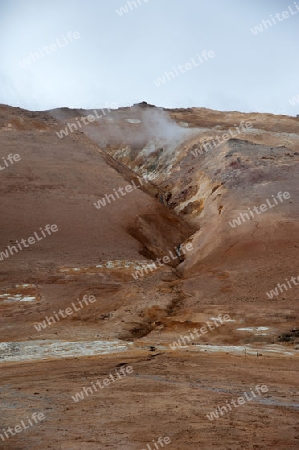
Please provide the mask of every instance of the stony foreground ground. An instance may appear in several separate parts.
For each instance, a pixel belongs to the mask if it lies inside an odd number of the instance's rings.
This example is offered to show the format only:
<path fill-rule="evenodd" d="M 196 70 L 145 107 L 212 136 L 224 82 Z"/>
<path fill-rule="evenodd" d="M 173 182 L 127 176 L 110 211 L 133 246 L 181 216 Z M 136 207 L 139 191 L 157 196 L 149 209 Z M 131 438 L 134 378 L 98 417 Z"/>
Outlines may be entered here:
<path fill-rule="evenodd" d="M 166 448 L 178 450 L 194 449 L 244 450 L 259 449 L 296 450 L 299 445 L 299 431 L 298 424 L 299 404 L 298 391 L 295 380 L 298 380 L 298 358 L 282 357 L 244 357 L 195 354 L 169 354 L 161 352 L 138 351 L 120 356 L 82 358 L 7 365 L 1 367 L 1 395 L 4 408 L 0 426 L 5 427 L 18 422 L 35 411 L 45 413 L 45 420 L 1 444 L 1 448 L 8 450 L 46 449 L 88 450 L 109 449 L 136 450 L 147 449 L 146 444 L 157 440 L 159 436 L 171 438 L 171 443 Z M 108 386 L 76 403 L 71 396 L 117 370 L 122 364 L 133 367 L 133 372 L 113 385 Z M 215 409 L 239 397 L 261 383 L 268 385 L 268 392 L 238 407 L 213 422 L 205 416 Z"/>

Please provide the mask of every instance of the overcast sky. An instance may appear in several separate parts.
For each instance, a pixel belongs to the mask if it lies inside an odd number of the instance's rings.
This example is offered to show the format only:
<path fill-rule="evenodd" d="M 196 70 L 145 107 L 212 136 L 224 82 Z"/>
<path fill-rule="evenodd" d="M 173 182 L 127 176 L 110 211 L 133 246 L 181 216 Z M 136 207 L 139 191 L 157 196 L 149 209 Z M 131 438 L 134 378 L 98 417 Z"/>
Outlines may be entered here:
<path fill-rule="evenodd" d="M 32 110 L 41 110 L 64 106 L 88 108 L 101 108 L 112 102 L 124 107 L 143 101 L 163 107 L 205 107 L 220 110 L 229 110 L 269 112 L 294 115 L 299 114 L 299 101 L 293 107 L 289 100 L 299 95 L 299 2 L 280 0 L 164 0 L 135 0 L 136 7 L 125 0 L 0 0 L 0 103 L 23 107 Z M 255 34 L 250 30 L 260 24 L 264 27 Z M 272 20 L 272 27 L 262 25 L 262 20 Z M 159 84 L 158 79 L 164 76 L 164 81 Z M 274 16 L 280 14 L 280 20 Z"/>

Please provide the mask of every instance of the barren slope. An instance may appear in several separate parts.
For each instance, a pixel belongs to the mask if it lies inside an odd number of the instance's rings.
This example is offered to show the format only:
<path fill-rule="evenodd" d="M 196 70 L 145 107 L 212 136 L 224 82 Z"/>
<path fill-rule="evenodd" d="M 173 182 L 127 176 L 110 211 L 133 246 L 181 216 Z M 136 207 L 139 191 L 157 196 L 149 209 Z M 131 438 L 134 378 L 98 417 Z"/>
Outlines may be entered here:
<path fill-rule="evenodd" d="M 173 450 L 199 449 L 298 449 L 298 320 L 299 316 L 298 287 L 294 285 L 270 299 L 266 293 L 293 276 L 298 278 L 298 191 L 299 119 L 265 114 L 224 113 L 200 108 L 166 111 L 143 103 L 134 107 L 108 111 L 100 118 L 71 132 L 69 126 L 95 111 L 62 109 L 36 113 L 1 105 L 0 110 L 1 157 L 18 153 L 22 159 L 0 171 L 0 193 L 3 211 L 0 240 L 0 253 L 48 225 L 57 224 L 58 231 L 23 249 L 0 260 L 0 319 L 3 344 L 0 351 L 3 412 L 1 427 L 6 429 L 36 411 L 45 413 L 44 422 L 1 443 L 6 450 L 33 450 L 42 446 L 53 449 L 140 449 L 162 436 L 170 436 Z M 268 394 L 235 409 L 213 422 L 205 414 L 257 385 L 268 385 Z M 130 363 L 133 374 L 76 404 L 70 397 L 96 379 L 102 379 Z M 272 199 L 280 192 L 289 192 L 290 196 L 262 213 L 251 216 L 233 227 L 228 224 L 241 214 Z M 95 302 L 38 329 L 34 325 L 83 300 L 84 295 L 96 297 Z M 231 320 L 199 337 L 189 334 L 211 322 L 220 314 L 229 314 Z M 186 243 L 192 243 L 193 250 L 151 270 L 148 265 L 172 251 L 175 256 Z M 185 344 L 175 350 L 169 345 L 185 336 Z M 252 123 L 251 127 L 238 132 L 241 121 Z M 236 136 L 223 137 L 230 129 Z M 67 129 L 62 139 L 56 134 Z M 217 135 L 222 142 L 216 146 Z"/>

